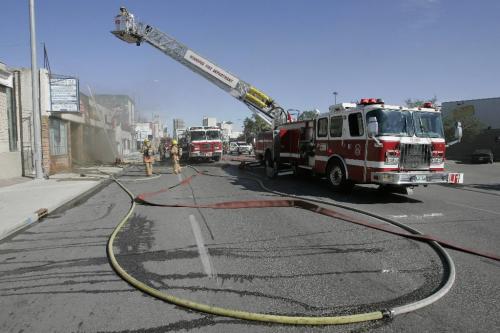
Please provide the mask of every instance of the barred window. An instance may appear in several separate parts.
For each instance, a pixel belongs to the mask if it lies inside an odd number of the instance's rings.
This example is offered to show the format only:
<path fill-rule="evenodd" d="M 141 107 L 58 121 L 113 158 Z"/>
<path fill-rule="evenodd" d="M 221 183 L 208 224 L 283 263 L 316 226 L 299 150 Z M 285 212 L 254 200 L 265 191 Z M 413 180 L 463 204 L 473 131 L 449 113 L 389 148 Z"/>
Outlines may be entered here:
<path fill-rule="evenodd" d="M 50 134 L 50 154 L 54 156 L 57 155 L 66 155 L 68 151 L 67 146 L 67 123 L 58 119 L 50 119 L 49 127 L 50 126 L 49 132 Z"/>
<path fill-rule="evenodd" d="M 14 96 L 12 92 L 12 88 L 6 86 L 6 99 L 7 109 L 8 123 L 9 145 L 9 151 L 13 152 L 18 150 L 18 132 L 17 125 L 18 127 L 17 116 L 17 112 L 16 112 Z"/>

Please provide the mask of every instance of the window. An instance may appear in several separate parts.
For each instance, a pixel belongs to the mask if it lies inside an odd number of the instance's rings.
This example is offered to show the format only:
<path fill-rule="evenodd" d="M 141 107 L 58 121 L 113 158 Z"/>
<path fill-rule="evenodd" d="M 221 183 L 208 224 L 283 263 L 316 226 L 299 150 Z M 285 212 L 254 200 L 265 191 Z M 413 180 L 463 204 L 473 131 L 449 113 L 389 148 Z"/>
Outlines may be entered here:
<path fill-rule="evenodd" d="M 8 87 L 6 89 L 6 94 L 7 110 L 8 118 L 9 140 L 9 151 L 13 152 L 18 150 L 18 128 L 17 115 L 14 96 L 12 92 L 12 88 Z"/>
<path fill-rule="evenodd" d="M 206 135 L 205 131 L 191 131 L 190 133 L 191 141 L 195 141 L 206 140 Z"/>
<path fill-rule="evenodd" d="M 413 112 L 413 116 L 415 125 L 415 132 L 418 137 L 443 138 L 444 137 L 442 120 L 440 113 L 434 112 Z"/>
<path fill-rule="evenodd" d="M 210 140 L 216 140 L 220 139 L 220 131 L 212 130 L 208 130 L 206 133 L 207 139 Z"/>
<path fill-rule="evenodd" d="M 50 154 L 54 156 L 55 155 L 67 155 L 67 123 L 58 119 L 50 119 L 50 127 L 49 131 L 50 137 Z"/>
<path fill-rule="evenodd" d="M 342 135 L 343 120 L 342 116 L 334 116 L 336 117 L 332 117 L 330 121 L 330 137 L 341 137 Z"/>
<path fill-rule="evenodd" d="M 412 127 L 413 121 L 411 115 L 409 111 L 394 110 L 388 109 L 378 109 L 367 112 L 366 117 L 366 122 L 372 117 L 376 117 L 378 124 L 378 136 L 388 135 L 395 136 L 412 136 L 414 132 Z"/>
<path fill-rule="evenodd" d="M 349 128 L 351 138 L 352 137 L 358 137 L 363 135 L 364 133 L 363 122 L 361 113 L 353 113 L 348 116 Z"/>
<path fill-rule="evenodd" d="M 328 118 L 322 118 L 317 121 L 318 126 L 317 135 L 319 137 L 326 137 L 328 133 Z"/>

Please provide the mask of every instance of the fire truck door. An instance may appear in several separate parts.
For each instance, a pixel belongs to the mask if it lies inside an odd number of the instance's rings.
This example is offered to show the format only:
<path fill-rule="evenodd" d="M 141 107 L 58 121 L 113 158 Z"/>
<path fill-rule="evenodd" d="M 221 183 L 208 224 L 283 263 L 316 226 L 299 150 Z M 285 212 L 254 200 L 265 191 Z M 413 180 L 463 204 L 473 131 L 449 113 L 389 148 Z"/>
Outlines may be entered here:
<path fill-rule="evenodd" d="M 346 143 L 347 146 L 346 163 L 349 169 L 349 178 L 357 182 L 364 182 L 366 175 L 366 134 L 364 129 L 363 114 L 359 112 L 349 114 L 348 119 L 348 129 L 349 139 Z"/>

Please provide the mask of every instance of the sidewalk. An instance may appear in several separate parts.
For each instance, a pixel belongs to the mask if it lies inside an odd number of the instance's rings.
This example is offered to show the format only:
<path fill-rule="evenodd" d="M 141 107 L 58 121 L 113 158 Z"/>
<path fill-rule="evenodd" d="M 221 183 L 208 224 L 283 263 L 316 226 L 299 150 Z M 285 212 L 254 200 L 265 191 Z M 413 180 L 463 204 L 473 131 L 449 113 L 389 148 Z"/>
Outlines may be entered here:
<path fill-rule="evenodd" d="M 52 175 L 50 179 L 34 180 L 27 178 L 21 179 L 17 179 L 10 184 L 7 181 L 0 185 L 8 185 L 0 187 L 0 240 L 33 223 L 37 222 L 40 218 L 82 195 L 90 191 L 110 177 L 101 172 L 114 174 L 119 172 L 123 169 L 115 167 L 91 167 L 89 168 L 82 168 L 76 173 L 67 173 Z M 80 175 L 85 173 L 85 177 Z"/>

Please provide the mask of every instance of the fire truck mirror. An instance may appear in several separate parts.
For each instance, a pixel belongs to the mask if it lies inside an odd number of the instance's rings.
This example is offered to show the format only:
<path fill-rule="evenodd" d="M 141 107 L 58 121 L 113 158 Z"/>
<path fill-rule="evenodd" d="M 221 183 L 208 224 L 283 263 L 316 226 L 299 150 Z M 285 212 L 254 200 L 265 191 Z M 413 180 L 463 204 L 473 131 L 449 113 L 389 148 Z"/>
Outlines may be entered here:
<path fill-rule="evenodd" d="M 375 137 L 378 133 L 379 131 L 378 126 L 378 122 L 376 117 L 370 117 L 368 121 L 367 127 L 369 128 L 367 130 L 369 138 L 370 137 Z"/>
<path fill-rule="evenodd" d="M 461 122 L 456 122 L 455 127 L 455 139 L 459 141 L 460 142 L 461 140 L 463 135 L 463 131 Z"/>

